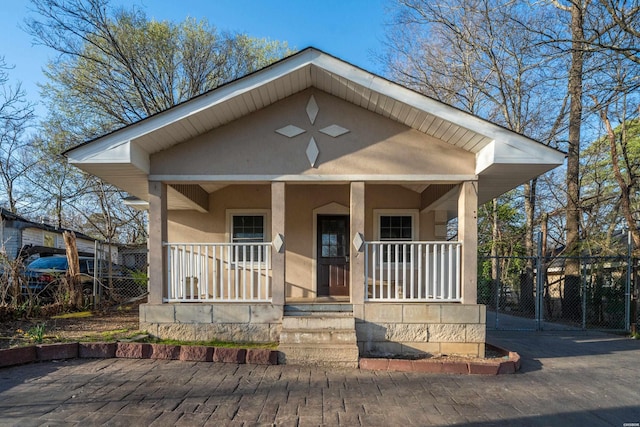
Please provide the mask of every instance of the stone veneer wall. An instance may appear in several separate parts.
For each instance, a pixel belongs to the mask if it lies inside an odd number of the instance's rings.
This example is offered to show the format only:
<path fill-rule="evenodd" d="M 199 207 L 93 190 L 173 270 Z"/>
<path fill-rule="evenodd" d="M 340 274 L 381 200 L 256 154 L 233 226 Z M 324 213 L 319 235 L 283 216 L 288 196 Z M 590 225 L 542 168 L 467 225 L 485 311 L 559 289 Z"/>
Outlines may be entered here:
<path fill-rule="evenodd" d="M 486 307 L 482 305 L 475 305 L 420 303 L 365 303 L 362 318 L 356 318 L 356 331 L 360 356 L 375 356 L 407 354 L 458 355 L 477 357 L 484 357 L 486 332 Z"/>
<path fill-rule="evenodd" d="M 165 339 L 173 339 L 187 341 L 210 341 L 214 340 L 240 342 L 279 342 L 283 310 L 282 306 L 277 306 L 267 303 L 257 304 L 235 303 L 219 303 L 215 304 L 199 303 L 173 303 L 171 304 L 144 304 L 140 306 L 140 329 L 146 331 L 153 336 Z"/>

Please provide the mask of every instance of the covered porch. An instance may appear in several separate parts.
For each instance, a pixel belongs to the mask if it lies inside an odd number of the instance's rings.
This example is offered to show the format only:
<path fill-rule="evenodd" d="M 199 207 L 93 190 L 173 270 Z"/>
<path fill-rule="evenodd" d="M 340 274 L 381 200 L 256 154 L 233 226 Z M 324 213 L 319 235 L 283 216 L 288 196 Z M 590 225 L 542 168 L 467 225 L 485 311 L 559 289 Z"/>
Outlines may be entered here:
<path fill-rule="evenodd" d="M 151 291 L 148 304 L 142 308 L 141 323 L 154 335 L 198 340 L 219 339 L 254 341 L 280 341 L 291 335 L 287 330 L 287 316 L 303 305 L 321 313 L 325 310 L 347 311 L 352 316 L 354 339 L 360 354 L 452 353 L 480 355 L 484 353 L 484 308 L 476 305 L 476 228 L 477 182 L 472 180 L 455 183 L 406 184 L 373 182 L 326 183 L 274 182 L 270 183 L 228 184 L 209 195 L 208 213 L 169 209 L 171 183 L 150 182 L 149 214 L 151 227 L 150 262 Z M 456 238 L 447 241 L 447 226 L 452 218 L 457 218 L 455 230 L 448 232 Z M 239 227 L 241 220 L 252 220 L 250 229 Z M 295 327 L 297 336 L 302 335 L 298 321 Z M 433 331 L 432 339 L 427 339 L 429 326 Z"/>
<path fill-rule="evenodd" d="M 260 302 L 282 306 L 289 300 L 299 303 L 329 297 L 359 305 L 369 302 L 395 301 L 475 303 L 475 279 L 477 186 L 473 180 L 455 184 L 404 185 L 356 182 L 336 184 L 308 184 L 275 182 L 270 184 L 230 185 L 219 194 L 221 201 L 213 201 L 212 214 L 169 211 L 167 207 L 167 189 L 171 184 L 153 183 L 149 187 L 159 187 L 159 195 L 150 199 L 149 212 L 151 226 L 172 223 L 171 227 L 159 227 L 151 232 L 150 276 L 159 280 L 151 288 L 150 303 L 203 302 Z M 447 240 L 447 223 L 453 217 L 458 217 L 455 240 Z M 232 192 L 245 201 L 240 206 L 227 199 Z M 250 202 L 242 194 L 255 194 Z M 203 221 L 209 222 L 208 226 L 197 225 Z M 241 221 L 252 221 L 248 226 Z"/>

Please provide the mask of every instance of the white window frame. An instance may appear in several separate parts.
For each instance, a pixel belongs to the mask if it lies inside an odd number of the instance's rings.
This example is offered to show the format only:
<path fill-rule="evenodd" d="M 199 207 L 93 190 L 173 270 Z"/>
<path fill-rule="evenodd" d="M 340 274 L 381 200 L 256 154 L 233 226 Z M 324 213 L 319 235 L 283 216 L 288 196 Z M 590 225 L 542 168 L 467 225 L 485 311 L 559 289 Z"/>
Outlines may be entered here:
<path fill-rule="evenodd" d="M 411 239 L 407 242 L 412 242 L 419 241 L 419 209 L 374 209 L 374 241 L 382 241 L 380 232 L 381 224 L 381 216 L 410 216 L 412 221 Z M 383 267 L 387 268 L 389 264 L 385 258 L 383 263 Z"/>
<path fill-rule="evenodd" d="M 419 231 L 419 209 L 374 209 L 374 220 L 375 218 L 374 237 L 374 241 L 381 241 L 380 231 L 381 223 L 381 216 L 410 216 L 412 219 L 412 232 L 411 241 L 418 241 Z"/>
<path fill-rule="evenodd" d="M 233 218 L 237 216 L 262 216 L 263 218 L 264 233 L 263 242 L 266 243 L 271 242 L 271 212 L 267 209 L 226 209 L 226 226 L 225 241 L 228 243 L 233 243 Z M 270 265 L 270 260 L 263 259 L 260 265 L 267 267 L 266 266 Z M 234 266 L 239 262 L 234 259 L 230 259 L 229 261 L 232 266 Z M 243 261 L 239 261 L 240 265 Z"/>

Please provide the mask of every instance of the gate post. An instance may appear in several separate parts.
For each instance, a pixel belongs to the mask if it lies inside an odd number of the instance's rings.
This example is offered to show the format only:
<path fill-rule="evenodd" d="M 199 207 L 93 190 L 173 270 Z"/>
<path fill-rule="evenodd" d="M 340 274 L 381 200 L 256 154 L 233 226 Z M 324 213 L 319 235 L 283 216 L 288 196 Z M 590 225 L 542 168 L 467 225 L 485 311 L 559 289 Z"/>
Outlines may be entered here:
<path fill-rule="evenodd" d="M 633 259 L 632 256 L 633 243 L 632 239 L 631 230 L 628 230 L 627 267 L 627 271 L 625 289 L 625 331 L 629 332 L 631 328 L 631 306 L 630 308 L 631 300 L 631 284 Z"/>
<path fill-rule="evenodd" d="M 543 328 L 543 315 L 544 311 L 543 309 L 544 277 L 542 242 L 542 234 L 541 231 L 538 235 L 538 244 L 536 262 L 536 290 L 535 309 L 536 331 L 541 331 Z"/>
<path fill-rule="evenodd" d="M 499 313 L 500 305 L 501 289 L 502 289 L 500 277 L 501 276 L 500 265 L 500 258 L 496 256 L 495 260 L 496 264 L 496 276 L 493 281 L 496 288 L 495 292 L 496 296 L 495 315 L 495 329 L 498 330 L 499 326 Z"/>

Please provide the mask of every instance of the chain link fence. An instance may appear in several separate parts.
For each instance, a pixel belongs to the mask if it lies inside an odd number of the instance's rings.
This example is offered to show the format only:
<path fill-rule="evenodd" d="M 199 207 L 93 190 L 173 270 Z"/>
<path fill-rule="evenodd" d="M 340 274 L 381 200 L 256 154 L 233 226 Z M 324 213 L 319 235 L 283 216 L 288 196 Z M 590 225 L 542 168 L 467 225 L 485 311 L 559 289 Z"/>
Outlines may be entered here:
<path fill-rule="evenodd" d="M 638 279 L 640 260 L 625 256 L 593 256 L 544 258 L 540 257 L 485 257 L 479 259 L 478 302 L 487 305 L 487 327 L 491 329 L 516 330 L 585 330 L 589 329 L 604 330 L 629 331 L 637 323 Z"/>
<path fill-rule="evenodd" d="M 128 256 L 123 257 L 120 249 L 118 257 L 108 244 L 96 243 L 95 254 L 95 268 L 93 272 L 93 291 L 92 296 L 94 307 L 119 305 L 128 302 L 144 299 L 148 293 L 147 260 L 146 249 L 136 252 L 125 252 Z"/>

